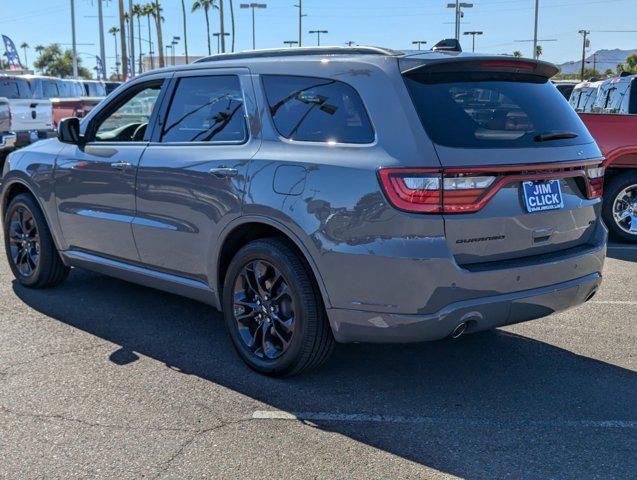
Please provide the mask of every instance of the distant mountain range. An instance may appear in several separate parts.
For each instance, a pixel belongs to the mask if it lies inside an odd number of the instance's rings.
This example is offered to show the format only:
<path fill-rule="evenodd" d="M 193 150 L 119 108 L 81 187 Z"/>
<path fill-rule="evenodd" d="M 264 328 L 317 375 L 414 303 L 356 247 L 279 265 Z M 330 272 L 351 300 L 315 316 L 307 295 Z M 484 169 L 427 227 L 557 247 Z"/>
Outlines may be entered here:
<path fill-rule="evenodd" d="M 593 68 L 593 64 L 599 72 L 604 73 L 607 69 L 611 69 L 614 73 L 617 65 L 625 63 L 626 58 L 633 54 L 637 54 L 637 49 L 629 50 L 614 49 L 612 50 L 599 50 L 592 54 L 586 57 L 586 68 Z M 557 65 L 563 74 L 572 74 L 580 72 L 581 68 L 581 60 L 576 61 L 572 61 Z"/>

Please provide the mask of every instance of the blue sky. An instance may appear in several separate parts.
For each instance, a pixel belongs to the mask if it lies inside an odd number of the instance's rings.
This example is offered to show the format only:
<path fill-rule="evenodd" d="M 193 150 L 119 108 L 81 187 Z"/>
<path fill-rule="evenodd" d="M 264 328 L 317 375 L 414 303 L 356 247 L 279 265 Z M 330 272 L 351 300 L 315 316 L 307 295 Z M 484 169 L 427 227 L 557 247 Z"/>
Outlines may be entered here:
<path fill-rule="evenodd" d="M 324 29 L 330 31 L 322 40 L 322 44 L 341 45 L 348 41 L 394 48 L 410 48 L 412 40 L 427 40 L 430 46 L 442 38 L 453 36 L 453 10 L 445 8 L 449 0 L 304 0 L 304 45 L 315 44 L 315 38 L 306 33 L 311 29 Z M 637 30 L 637 0 L 540 0 L 540 39 L 557 39 L 543 44 L 544 59 L 558 63 L 578 59 L 581 54 L 581 36 L 576 32 L 583 28 L 591 30 L 591 51 L 606 48 L 637 49 L 637 33 L 610 33 L 603 30 Z M 484 30 L 484 35 L 478 38 L 476 50 L 489 53 L 509 53 L 518 49 L 525 55 L 531 55 L 531 43 L 515 42 L 532 38 L 534 0 L 473 0 L 474 8 L 467 10 L 462 30 Z M 25 41 L 33 47 L 39 44 L 71 44 L 70 13 L 70 0 L 0 0 L 0 33 L 10 36 L 17 45 Z M 297 9 L 293 7 L 295 0 L 259 0 L 269 5 L 267 9 L 257 11 L 257 48 L 284 46 L 283 41 L 297 39 Z M 86 66 L 93 68 L 94 60 L 88 56 L 99 53 L 97 0 L 76 0 L 77 33 L 80 51 Z M 203 13 L 188 13 L 189 51 L 192 55 L 206 54 L 206 33 Z M 182 36 L 181 0 L 163 0 L 165 37 Z M 243 0 L 234 0 L 237 22 L 237 50 L 252 48 L 250 10 L 240 10 L 238 6 Z M 105 30 L 116 24 L 117 0 L 105 1 Z M 113 37 L 106 34 L 107 65 L 112 66 L 114 54 Z M 462 41 L 465 49 L 472 48 L 468 36 Z M 218 18 L 215 14 L 212 27 L 213 31 L 218 31 Z M 32 49 L 28 53 L 29 63 L 36 57 Z M 183 44 L 175 50 L 182 54 Z M 188 7 L 194 0 L 186 0 Z"/>

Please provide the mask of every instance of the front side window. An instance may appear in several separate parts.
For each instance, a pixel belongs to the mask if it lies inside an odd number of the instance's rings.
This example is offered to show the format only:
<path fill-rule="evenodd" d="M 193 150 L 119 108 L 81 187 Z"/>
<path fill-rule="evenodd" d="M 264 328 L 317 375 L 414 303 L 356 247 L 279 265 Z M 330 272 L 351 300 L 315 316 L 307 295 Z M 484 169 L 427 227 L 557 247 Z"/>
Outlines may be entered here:
<path fill-rule="evenodd" d="M 247 131 L 243 96 L 238 76 L 220 76 L 185 77 L 180 79 L 175 90 L 164 125 L 161 142 L 244 142 L 247 138 Z"/>
<path fill-rule="evenodd" d="M 96 129 L 95 138 L 96 141 L 143 141 L 147 126 L 161 90 L 161 84 L 155 84 L 141 89 L 130 98 L 103 119 Z"/>
<path fill-rule="evenodd" d="M 374 142 L 375 135 L 365 108 L 359 95 L 351 86 L 337 80 L 308 77 L 266 75 L 262 77 L 271 115 L 276 128 L 280 135 L 290 140 L 316 142 L 366 144 Z"/>

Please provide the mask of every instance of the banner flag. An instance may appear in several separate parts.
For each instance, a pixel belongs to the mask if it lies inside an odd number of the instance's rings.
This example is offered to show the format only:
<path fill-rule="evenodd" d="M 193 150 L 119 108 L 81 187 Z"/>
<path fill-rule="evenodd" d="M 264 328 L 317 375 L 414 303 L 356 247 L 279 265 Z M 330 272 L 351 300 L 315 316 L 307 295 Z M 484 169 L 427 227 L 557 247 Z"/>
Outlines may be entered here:
<path fill-rule="evenodd" d="M 97 79 L 100 80 L 106 80 L 104 73 L 103 64 L 101 58 L 98 56 L 96 56 L 96 61 Z"/>
<path fill-rule="evenodd" d="M 20 60 L 18 53 L 14 43 L 8 36 L 2 35 L 3 40 L 6 54 L 9 65 L 9 70 L 24 70 Z"/>

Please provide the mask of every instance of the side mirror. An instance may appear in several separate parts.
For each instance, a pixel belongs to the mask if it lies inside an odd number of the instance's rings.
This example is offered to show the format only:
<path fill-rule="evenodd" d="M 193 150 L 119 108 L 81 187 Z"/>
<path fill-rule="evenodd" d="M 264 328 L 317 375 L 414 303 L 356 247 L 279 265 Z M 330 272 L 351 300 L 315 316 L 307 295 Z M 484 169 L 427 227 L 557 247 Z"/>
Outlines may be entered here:
<path fill-rule="evenodd" d="M 80 142 L 80 120 L 76 117 L 68 117 L 60 120 L 58 124 L 57 137 L 60 142 L 65 143 L 78 145 Z"/>

